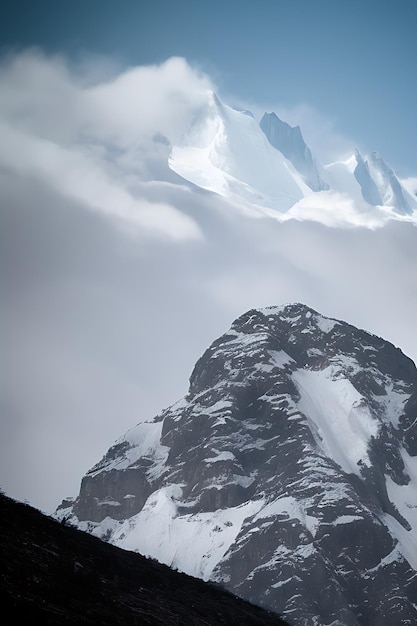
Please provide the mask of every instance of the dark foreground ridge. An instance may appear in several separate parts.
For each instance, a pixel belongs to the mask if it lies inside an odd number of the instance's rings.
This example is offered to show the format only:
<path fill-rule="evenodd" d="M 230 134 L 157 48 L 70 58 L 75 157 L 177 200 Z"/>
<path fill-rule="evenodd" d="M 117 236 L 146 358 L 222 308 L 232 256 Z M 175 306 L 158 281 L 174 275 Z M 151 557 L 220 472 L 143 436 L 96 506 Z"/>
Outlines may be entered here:
<path fill-rule="evenodd" d="M 278 626 L 286 624 L 275 615 L 242 600 L 216 586 L 175 571 L 140 555 L 117 548 L 79 530 L 57 522 L 31 507 L 0 494 L 1 577 L 0 596 L 2 626 L 16 624 L 21 619 L 30 619 L 32 624 L 37 620 L 42 624 L 124 624 L 142 624 L 171 626 L 200 625 Z"/>

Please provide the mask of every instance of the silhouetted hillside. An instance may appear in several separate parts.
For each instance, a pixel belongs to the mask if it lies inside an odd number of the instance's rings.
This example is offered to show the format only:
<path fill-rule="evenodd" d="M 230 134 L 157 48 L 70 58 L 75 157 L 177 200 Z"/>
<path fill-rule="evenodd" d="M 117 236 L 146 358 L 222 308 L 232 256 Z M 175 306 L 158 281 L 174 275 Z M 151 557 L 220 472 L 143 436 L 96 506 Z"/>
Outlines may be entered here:
<path fill-rule="evenodd" d="M 278 626 L 286 624 L 276 616 L 235 597 L 213 585 L 205 583 L 136 554 L 119 549 L 76 529 L 59 523 L 27 505 L 17 502 L 0 494 L 1 578 L 1 622 L 3 626 L 15 624 L 21 619 L 37 620 L 42 624 L 124 624 L 147 624 L 168 626 L 201 625 Z"/>

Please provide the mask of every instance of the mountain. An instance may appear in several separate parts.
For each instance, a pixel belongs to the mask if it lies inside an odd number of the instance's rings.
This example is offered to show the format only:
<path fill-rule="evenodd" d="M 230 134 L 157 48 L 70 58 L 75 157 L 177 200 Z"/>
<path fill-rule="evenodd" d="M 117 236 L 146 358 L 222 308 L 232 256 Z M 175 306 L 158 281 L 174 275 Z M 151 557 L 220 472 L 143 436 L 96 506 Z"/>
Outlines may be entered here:
<path fill-rule="evenodd" d="M 301 625 L 388 626 L 417 622 L 417 506 L 417 371 L 413 362 L 389 342 L 345 323 L 322 316 L 301 303 L 247 311 L 201 356 L 192 373 L 188 395 L 151 421 L 140 423 L 121 438 L 83 478 L 78 498 L 63 502 L 56 515 L 122 548 L 138 551 L 195 576 L 219 582 L 239 596 L 283 614 L 290 623 Z"/>
<path fill-rule="evenodd" d="M 239 111 L 223 104 L 213 92 L 208 97 L 207 105 L 197 113 L 183 139 L 181 144 L 173 147 L 169 162 L 170 168 L 187 180 L 203 188 L 251 205 L 285 211 L 304 196 L 307 187 L 298 173 L 289 161 L 269 143 L 256 121 L 247 111 Z"/>
<path fill-rule="evenodd" d="M 59 523 L 28 506 L 14 501 L 0 494 L 0 521 L 2 586 L 0 593 L 3 625 L 7 626 L 21 621 L 44 624 L 74 624 L 180 626 L 191 624 L 198 626 L 220 625 L 286 626 L 279 617 L 247 603 L 211 584 L 207 584 L 136 554 L 119 549 L 78 530 Z"/>
<path fill-rule="evenodd" d="M 293 127 L 279 119 L 277 115 L 273 112 L 264 114 L 259 124 L 261 129 L 264 133 L 271 145 L 281 152 L 294 166 L 301 174 L 305 183 L 314 191 L 321 191 L 329 189 L 328 185 L 321 177 L 319 173 L 319 168 L 312 156 L 311 150 L 305 143 L 299 126 Z"/>
<path fill-rule="evenodd" d="M 401 183 L 391 167 L 387 164 L 376 151 L 364 158 L 357 149 L 354 154 L 346 160 L 333 163 L 325 166 L 326 175 L 332 189 L 344 193 L 348 192 L 357 202 L 365 201 L 369 206 L 381 206 L 392 207 L 398 215 L 412 215 L 417 208 L 416 200 Z"/>
<path fill-rule="evenodd" d="M 371 172 L 373 179 L 376 183 L 382 199 L 382 204 L 386 206 L 394 206 L 399 213 L 406 214 L 412 213 L 412 208 L 411 203 L 415 204 L 411 197 L 407 200 L 408 193 L 402 186 L 394 171 L 382 158 L 377 152 L 372 152 L 368 159 L 368 166 Z"/>
<path fill-rule="evenodd" d="M 321 207 L 327 215 L 328 208 L 335 213 L 345 212 L 344 221 L 357 224 L 351 210 L 346 210 L 346 200 L 353 205 L 354 213 L 360 213 L 362 224 L 366 213 L 379 216 L 383 223 L 389 219 L 400 219 L 404 216 L 415 217 L 417 213 L 417 198 L 409 189 L 409 180 L 402 181 L 376 151 L 365 157 L 357 151 L 349 157 L 321 166 L 305 142 L 299 126 L 292 127 L 272 112 L 264 114 L 259 125 L 249 111 L 236 109 L 222 103 L 214 93 L 209 92 L 204 106 L 197 110 L 180 142 L 171 148 L 169 166 L 173 172 L 195 185 L 230 199 L 236 205 L 277 216 L 282 214 L 299 219 L 324 219 L 316 209 Z"/>

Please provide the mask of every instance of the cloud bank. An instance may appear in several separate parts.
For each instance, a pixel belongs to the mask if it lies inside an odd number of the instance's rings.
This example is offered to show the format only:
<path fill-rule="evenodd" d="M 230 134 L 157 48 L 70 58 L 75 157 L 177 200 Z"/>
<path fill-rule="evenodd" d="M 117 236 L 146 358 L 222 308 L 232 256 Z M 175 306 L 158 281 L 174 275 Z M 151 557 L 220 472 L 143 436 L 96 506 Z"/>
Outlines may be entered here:
<path fill-rule="evenodd" d="M 0 166 L 1 242 L 0 313 L 6 332 L 6 366 L 2 392 L 0 473 L 3 487 L 14 497 L 29 499 L 34 505 L 50 512 L 67 495 L 76 495 L 82 475 L 123 432 L 141 420 L 151 417 L 185 393 L 192 367 L 205 348 L 248 308 L 301 300 L 326 315 L 342 319 L 387 338 L 416 360 L 417 263 L 416 228 L 404 222 L 390 223 L 379 230 L 330 228 L 310 221 L 292 220 L 283 222 L 243 212 L 218 196 L 186 184 L 166 167 L 169 148 L 213 85 L 181 59 L 172 59 L 158 66 L 131 69 L 96 80 L 59 59 L 30 52 L 3 60 L 1 71 L 0 117 L 1 121 Z"/>
<path fill-rule="evenodd" d="M 173 142 L 181 135 L 194 110 L 201 105 L 210 86 L 209 79 L 192 70 L 183 59 L 173 58 L 158 66 L 132 68 L 97 84 L 91 84 L 87 75 L 78 75 L 61 59 L 47 58 L 39 52 L 29 52 L 3 61 L 0 71 L 2 94 L 0 101 L 0 165 L 5 171 L 44 182 L 55 189 L 62 196 L 81 203 L 91 210 L 97 211 L 142 234 L 150 233 L 177 239 L 199 238 L 200 234 L 192 219 L 166 204 L 150 203 L 137 183 L 162 176 L 166 167 L 168 143 Z"/>

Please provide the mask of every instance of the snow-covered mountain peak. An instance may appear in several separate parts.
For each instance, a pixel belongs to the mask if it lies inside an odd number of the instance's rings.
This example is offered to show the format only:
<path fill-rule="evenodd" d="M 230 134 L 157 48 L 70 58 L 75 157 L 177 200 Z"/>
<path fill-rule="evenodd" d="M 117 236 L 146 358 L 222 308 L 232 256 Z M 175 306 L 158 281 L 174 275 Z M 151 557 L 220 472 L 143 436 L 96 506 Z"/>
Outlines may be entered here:
<path fill-rule="evenodd" d="M 325 169 L 331 188 L 341 193 L 348 193 L 356 202 L 358 206 L 386 207 L 392 210 L 394 215 L 412 215 L 417 209 L 416 199 L 408 191 L 407 184 L 403 185 L 391 167 L 386 163 L 378 152 L 373 152 L 367 156 L 363 156 L 357 148 L 354 153 L 348 159 L 327 165 Z"/>
<path fill-rule="evenodd" d="M 322 167 L 304 141 L 300 126 L 290 126 L 273 112 L 265 113 L 258 125 L 250 112 L 222 103 L 213 91 L 208 91 L 205 103 L 196 112 L 181 140 L 171 148 L 169 167 L 183 178 L 198 186 L 225 197 L 236 206 L 280 219 L 314 219 L 329 224 L 382 225 L 392 218 L 413 220 L 417 214 L 417 197 L 410 191 L 411 181 L 401 181 L 376 152 L 365 158 L 358 150 L 348 158 Z"/>
<path fill-rule="evenodd" d="M 407 192 L 402 186 L 394 171 L 382 158 L 378 152 L 372 152 L 369 156 L 367 162 L 371 175 L 377 186 L 382 199 L 382 203 L 386 206 L 392 206 L 395 210 L 401 214 L 411 214 L 413 208 Z"/>
<path fill-rule="evenodd" d="M 286 211 L 305 194 L 306 186 L 299 175 L 288 160 L 270 145 L 255 120 L 244 112 L 238 111 L 220 102 L 215 94 L 211 94 L 205 107 L 193 121 L 183 138 L 181 144 L 173 147 L 169 163 L 171 168 L 178 174 L 195 184 L 241 203 L 282 211 Z"/>
<path fill-rule="evenodd" d="M 305 183 L 314 191 L 320 191 L 328 189 L 328 184 L 320 177 L 323 174 L 322 169 L 314 159 L 309 148 L 305 143 L 299 126 L 292 127 L 288 124 L 280 119 L 274 112 L 269 113 L 265 113 L 260 122 L 260 127 L 265 134 L 271 144 L 285 156 L 294 166 L 301 175 Z"/>
<path fill-rule="evenodd" d="M 330 624 L 391 626 L 393 610 L 399 624 L 416 621 L 417 519 L 415 496 L 417 489 L 417 370 L 411 360 L 392 344 L 342 321 L 329 318 L 298 302 L 248 311 L 235 320 L 228 331 L 213 342 L 194 366 L 187 396 L 148 422 L 139 424 L 118 441 L 83 479 L 79 496 L 74 503 L 65 502 L 58 514 L 69 517 L 79 526 L 124 548 L 137 550 L 194 575 L 214 579 L 240 595 L 286 615 L 294 624 Z"/>

